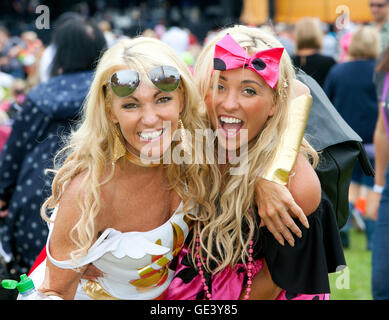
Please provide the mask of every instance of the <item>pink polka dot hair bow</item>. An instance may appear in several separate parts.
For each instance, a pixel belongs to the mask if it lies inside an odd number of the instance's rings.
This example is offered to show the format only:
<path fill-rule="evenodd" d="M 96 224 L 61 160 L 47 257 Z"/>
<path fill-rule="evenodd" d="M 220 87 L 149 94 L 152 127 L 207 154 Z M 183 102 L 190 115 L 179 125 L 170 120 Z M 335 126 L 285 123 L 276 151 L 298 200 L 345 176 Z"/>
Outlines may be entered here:
<path fill-rule="evenodd" d="M 277 84 L 279 75 L 279 65 L 284 49 L 281 47 L 273 48 L 257 52 L 257 53 L 252 56 L 248 55 L 244 49 L 236 42 L 230 34 L 228 34 L 216 43 L 214 57 L 214 70 L 224 71 L 243 67 L 251 70 L 260 75 L 271 88 L 275 88 Z"/>

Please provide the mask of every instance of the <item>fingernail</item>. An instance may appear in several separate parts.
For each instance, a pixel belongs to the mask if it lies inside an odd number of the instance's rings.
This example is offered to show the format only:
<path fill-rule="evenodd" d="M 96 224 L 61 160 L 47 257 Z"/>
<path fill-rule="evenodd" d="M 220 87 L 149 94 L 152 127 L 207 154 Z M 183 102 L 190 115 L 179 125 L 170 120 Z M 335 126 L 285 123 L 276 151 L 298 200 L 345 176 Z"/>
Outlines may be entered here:
<path fill-rule="evenodd" d="M 283 247 L 284 245 L 284 240 L 282 239 L 280 239 L 279 242 Z"/>

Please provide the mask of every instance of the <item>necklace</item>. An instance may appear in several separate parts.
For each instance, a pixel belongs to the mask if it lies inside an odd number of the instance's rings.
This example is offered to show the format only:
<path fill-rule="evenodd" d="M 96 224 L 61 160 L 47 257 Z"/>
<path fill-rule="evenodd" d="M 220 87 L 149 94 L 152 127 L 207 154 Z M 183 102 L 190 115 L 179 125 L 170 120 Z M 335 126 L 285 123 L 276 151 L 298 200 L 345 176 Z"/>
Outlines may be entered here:
<path fill-rule="evenodd" d="M 205 296 L 208 300 L 212 300 L 212 295 L 209 290 L 209 288 L 206 284 L 206 280 L 204 276 L 204 272 L 202 269 L 202 263 L 199 251 L 200 249 L 200 242 L 199 233 L 197 229 L 196 231 L 196 248 L 195 246 L 196 253 L 196 257 L 197 265 L 199 269 L 199 274 L 201 277 L 201 281 L 203 285 Z M 249 243 L 249 251 L 248 249 L 249 254 L 247 266 L 246 265 L 247 271 L 247 278 L 248 278 L 247 282 L 246 293 L 244 297 L 244 300 L 248 300 L 250 295 L 253 276 L 252 272 L 253 270 L 253 259 L 252 255 L 253 251 L 253 240 L 251 239 Z M 250 207 L 249 212 L 252 213 L 252 209 Z"/>
<path fill-rule="evenodd" d="M 127 160 L 136 165 L 143 167 L 156 167 L 161 165 L 161 163 L 157 163 L 153 162 L 148 163 L 144 161 L 139 157 L 135 155 L 131 152 L 128 150 L 126 150 L 125 157 Z M 161 158 L 157 159 L 154 159 L 161 161 Z"/>

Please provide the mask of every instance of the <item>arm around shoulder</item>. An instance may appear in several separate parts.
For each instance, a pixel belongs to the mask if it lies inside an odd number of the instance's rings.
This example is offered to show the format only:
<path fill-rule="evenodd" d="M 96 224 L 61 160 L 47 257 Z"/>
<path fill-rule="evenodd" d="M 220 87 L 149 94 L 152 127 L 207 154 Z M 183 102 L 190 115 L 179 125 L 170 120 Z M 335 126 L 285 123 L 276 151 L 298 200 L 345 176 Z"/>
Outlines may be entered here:
<path fill-rule="evenodd" d="M 290 177 L 288 187 L 296 203 L 300 206 L 303 211 L 307 216 L 313 213 L 318 207 L 320 203 L 321 199 L 321 188 L 320 181 L 316 173 L 306 157 L 301 153 L 300 153 L 297 158 L 293 171 L 294 174 Z"/>

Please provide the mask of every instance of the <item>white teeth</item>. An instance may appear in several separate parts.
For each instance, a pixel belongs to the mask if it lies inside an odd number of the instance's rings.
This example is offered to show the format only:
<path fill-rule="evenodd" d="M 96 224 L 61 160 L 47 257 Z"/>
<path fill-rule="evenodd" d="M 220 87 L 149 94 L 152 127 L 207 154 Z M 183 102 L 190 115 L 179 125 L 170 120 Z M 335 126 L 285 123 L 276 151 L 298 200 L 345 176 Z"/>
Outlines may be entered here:
<path fill-rule="evenodd" d="M 163 133 L 163 129 L 160 130 L 151 132 L 142 132 L 137 134 L 143 139 L 146 140 L 151 140 L 156 138 L 162 134 Z"/>
<path fill-rule="evenodd" d="M 236 118 L 228 117 L 221 116 L 220 119 L 222 122 L 227 123 L 240 123 L 243 121 L 241 120 Z"/>

